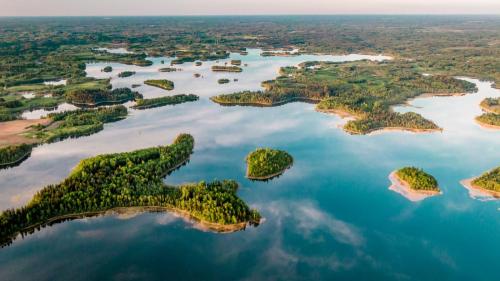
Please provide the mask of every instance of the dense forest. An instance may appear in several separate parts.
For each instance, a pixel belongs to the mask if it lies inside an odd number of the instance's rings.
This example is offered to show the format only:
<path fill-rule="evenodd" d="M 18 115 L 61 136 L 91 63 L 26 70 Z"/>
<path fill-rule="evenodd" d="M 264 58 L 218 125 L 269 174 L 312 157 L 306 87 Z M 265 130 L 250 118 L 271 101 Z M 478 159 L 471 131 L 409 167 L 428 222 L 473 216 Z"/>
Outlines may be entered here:
<path fill-rule="evenodd" d="M 242 223 L 253 223 L 258 224 L 260 217 L 258 212 L 249 208 L 236 194 L 238 185 L 233 181 L 216 181 L 211 183 L 201 182 L 197 184 L 187 184 L 178 188 L 167 186 L 163 183 L 163 177 L 187 161 L 193 151 L 194 141 L 191 135 L 181 134 L 176 139 L 173 144 L 139 150 L 132 152 L 103 155 L 83 160 L 63 182 L 55 185 L 50 185 L 40 190 L 26 206 L 16 209 L 5 210 L 0 215 L 0 235 L 2 243 L 10 243 L 17 233 L 28 232 L 41 225 L 59 219 L 65 219 L 76 218 L 83 214 L 101 212 L 118 207 L 161 207 L 188 212 L 190 216 L 202 221 L 223 225 L 228 225 Z"/>
<path fill-rule="evenodd" d="M 500 167 L 498 167 L 488 172 L 473 180 L 472 183 L 474 185 L 491 191 L 500 192 Z"/>
<path fill-rule="evenodd" d="M 139 99 L 136 101 L 136 105 L 132 106 L 132 108 L 137 109 L 145 109 L 159 107 L 167 105 L 170 105 L 181 104 L 181 103 L 197 101 L 199 98 L 198 96 L 191 94 L 185 95 L 187 94 L 179 94 L 181 95 L 168 96 L 156 98 L 146 99 Z"/>
<path fill-rule="evenodd" d="M 92 106 L 107 104 L 118 104 L 133 100 L 142 98 L 142 95 L 137 92 L 135 92 L 128 88 L 118 88 L 111 90 L 87 89 L 75 89 L 71 91 L 67 92 L 65 98 L 67 102 L 77 105 Z"/>
<path fill-rule="evenodd" d="M 216 65 L 211 67 L 212 71 L 217 72 L 241 72 L 244 70 L 240 67 L 236 66 L 222 66 Z"/>
<path fill-rule="evenodd" d="M 284 151 L 267 148 L 259 148 L 249 154 L 246 158 L 247 168 L 247 174 L 246 176 L 250 179 L 263 180 L 271 178 L 283 173 L 287 169 L 293 164 L 293 159 L 291 155 Z"/>
<path fill-rule="evenodd" d="M 9 167 L 14 166 L 19 163 L 23 160 L 28 157 L 32 150 L 32 145 L 26 144 L 19 145 L 14 145 L 0 148 L 0 169 Z"/>
<path fill-rule="evenodd" d="M 439 192 L 440 190 L 438 186 L 438 182 L 432 175 L 428 174 L 421 169 L 413 167 L 405 167 L 396 171 L 396 175 L 402 180 L 408 184 L 411 189 L 419 191 L 434 191 Z"/>
<path fill-rule="evenodd" d="M 342 63 L 314 62 L 305 62 L 298 67 L 285 67 L 280 70 L 280 76 L 273 80 L 262 82 L 265 91 L 251 92 L 249 91 L 215 96 L 211 100 L 224 105 L 246 105 L 273 106 L 295 101 L 304 101 L 318 103 L 317 110 L 324 112 L 345 113 L 355 116 L 357 120 L 349 121 L 344 128 L 350 133 L 363 134 L 382 128 L 395 128 L 415 130 L 435 130 L 439 129 L 437 125 L 415 113 L 400 114 L 392 111 L 391 106 L 403 103 L 410 99 L 425 93 L 446 94 L 473 92 L 477 90 L 474 84 L 447 76 L 440 75 L 424 76 L 414 67 L 388 61 L 380 62 L 361 61 Z"/>
<path fill-rule="evenodd" d="M 159 79 L 157 80 L 148 80 L 144 81 L 144 84 L 156 87 L 167 90 L 169 91 L 174 89 L 174 82 L 171 81 L 166 79 Z"/>
<path fill-rule="evenodd" d="M 475 118 L 481 124 L 497 127 L 500 129 L 500 114 L 490 113 L 485 113 Z"/>

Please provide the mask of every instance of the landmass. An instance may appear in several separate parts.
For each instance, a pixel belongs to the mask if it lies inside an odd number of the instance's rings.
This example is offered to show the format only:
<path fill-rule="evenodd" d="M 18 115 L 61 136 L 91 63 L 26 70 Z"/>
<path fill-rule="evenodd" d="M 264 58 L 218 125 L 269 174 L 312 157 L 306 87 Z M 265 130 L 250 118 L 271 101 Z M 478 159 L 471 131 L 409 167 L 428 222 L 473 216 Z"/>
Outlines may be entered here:
<path fill-rule="evenodd" d="M 139 99 L 136 101 L 136 105 L 132 106 L 132 108 L 137 109 L 145 109 L 159 107 L 167 105 L 170 105 L 181 104 L 181 103 L 197 101 L 200 98 L 196 95 L 190 94 L 189 95 L 181 94 L 179 95 L 170 96 L 148 99 Z"/>
<path fill-rule="evenodd" d="M 251 153 L 246 157 L 247 168 L 246 177 L 253 180 L 267 180 L 273 178 L 282 174 L 289 168 L 293 165 L 293 159 L 291 155 L 284 151 L 267 148 L 259 148 Z"/>
<path fill-rule="evenodd" d="M 142 98 L 142 95 L 137 92 L 135 92 L 128 88 L 119 88 L 111 90 L 91 89 L 77 89 L 67 92 L 65 96 L 65 100 L 70 103 L 79 106 L 86 106 L 93 107 L 101 105 L 106 105 L 119 104 L 123 103 L 137 99 Z"/>
<path fill-rule="evenodd" d="M 0 240 L 2 244 L 9 244 L 20 234 L 30 233 L 48 224 L 60 221 L 95 215 L 119 208 L 141 208 L 159 210 L 167 210 L 187 215 L 215 231 L 236 231 L 245 228 L 248 224 L 257 225 L 260 221 L 260 214 L 255 210 L 250 209 L 236 194 L 238 184 L 230 180 L 187 184 L 176 187 L 166 185 L 162 182 L 164 176 L 186 163 L 193 151 L 194 141 L 192 136 L 181 133 L 171 145 L 143 149 L 131 152 L 102 155 L 81 161 L 68 177 L 59 184 L 50 185 L 40 190 L 26 206 L 16 209 L 5 210 L 0 215 Z"/>
<path fill-rule="evenodd" d="M 28 144 L 23 144 L 19 145 L 16 145 L 0 148 L 0 169 L 11 167 L 15 166 L 19 164 L 27 158 L 28 158 L 32 150 L 32 146 Z"/>
<path fill-rule="evenodd" d="M 478 177 L 461 181 L 462 185 L 468 189 L 471 196 L 479 198 L 489 197 L 493 198 L 500 199 L 500 166 Z"/>
<path fill-rule="evenodd" d="M 216 65 L 211 67 L 212 71 L 217 72 L 241 72 L 244 70 L 240 67 L 236 66 L 224 66 Z"/>
<path fill-rule="evenodd" d="M 221 79 L 219 79 L 218 82 L 218 84 L 225 84 L 230 83 L 230 80 L 225 78 Z"/>
<path fill-rule="evenodd" d="M 396 62 L 383 62 L 359 61 L 342 63 L 320 62 L 309 62 L 303 63 L 298 67 L 283 67 L 280 71 L 280 76 L 273 80 L 263 82 L 264 91 L 247 91 L 230 94 L 219 95 L 211 98 L 214 102 L 225 105 L 276 106 L 298 101 L 318 104 L 315 109 L 320 112 L 339 114 L 354 118 L 344 125 L 344 130 L 352 134 L 367 134 L 376 130 L 389 129 L 398 129 L 419 132 L 440 131 L 441 129 L 433 122 L 416 113 L 410 112 L 402 114 L 393 111 L 392 106 L 404 103 L 408 100 L 429 92 L 438 95 L 462 92 L 464 93 L 478 91 L 473 83 L 442 75 L 423 76 L 415 69 Z"/>
<path fill-rule="evenodd" d="M 486 113 L 476 117 L 476 121 L 482 126 L 487 128 L 496 129 L 500 129 L 500 98 L 485 98 L 480 104 L 481 109 Z"/>
<path fill-rule="evenodd" d="M 120 73 L 119 72 L 118 77 L 123 78 L 130 77 L 136 74 L 136 72 L 134 71 L 124 71 Z"/>
<path fill-rule="evenodd" d="M 113 68 L 111 66 L 107 66 L 105 67 L 100 71 L 108 73 L 113 71 Z"/>
<path fill-rule="evenodd" d="M 161 68 L 160 67 L 159 72 L 174 72 L 179 71 L 179 69 L 170 67 L 164 67 L 166 68 Z"/>
<path fill-rule="evenodd" d="M 242 62 L 241 60 L 231 60 L 231 65 L 236 66 L 241 66 Z"/>
<path fill-rule="evenodd" d="M 160 88 L 166 90 L 170 91 L 174 89 L 174 82 L 164 79 L 160 79 L 156 80 L 148 80 L 144 81 L 144 84 Z"/>
<path fill-rule="evenodd" d="M 413 167 L 405 167 L 391 173 L 389 177 L 392 183 L 389 189 L 398 193 L 405 197 L 409 200 L 414 202 L 423 200 L 429 197 L 441 194 L 437 181 L 432 175 L 428 174 L 421 169 Z"/>

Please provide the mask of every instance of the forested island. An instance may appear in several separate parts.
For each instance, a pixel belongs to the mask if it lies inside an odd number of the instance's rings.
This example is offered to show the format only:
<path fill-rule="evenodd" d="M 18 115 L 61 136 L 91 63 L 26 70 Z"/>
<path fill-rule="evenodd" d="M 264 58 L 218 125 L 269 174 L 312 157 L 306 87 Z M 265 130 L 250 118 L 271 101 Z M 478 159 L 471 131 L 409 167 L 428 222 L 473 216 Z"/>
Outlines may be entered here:
<path fill-rule="evenodd" d="M 265 91 L 248 91 L 211 97 L 214 102 L 225 105 L 277 106 L 290 102 L 299 101 L 317 103 L 316 109 L 321 112 L 352 116 L 356 119 L 347 122 L 344 128 L 347 132 L 354 134 L 366 134 L 376 130 L 387 128 L 416 131 L 435 131 L 440 129 L 437 125 L 418 114 L 410 112 L 402 114 L 393 111 L 391 107 L 423 94 L 464 93 L 473 92 L 477 90 L 474 84 L 469 82 L 442 75 L 424 76 L 414 68 L 400 63 L 386 61 L 382 62 L 361 61 L 342 63 L 316 62 L 305 62 L 298 67 L 283 67 L 280 71 L 280 76 L 273 80 L 262 82 Z"/>
<path fill-rule="evenodd" d="M 105 67 L 100 71 L 108 73 L 113 71 L 113 68 L 111 66 L 107 66 Z"/>
<path fill-rule="evenodd" d="M 291 155 L 284 151 L 267 148 L 259 148 L 252 152 L 246 157 L 247 168 L 246 177 L 253 180 L 267 180 L 273 178 L 282 174 L 289 168 L 293 165 L 293 159 Z"/>
<path fill-rule="evenodd" d="M 462 183 L 465 187 L 471 191 L 477 191 L 480 193 L 495 197 L 496 198 L 500 198 L 500 166 L 492 170 L 485 173 L 479 177 L 462 181 Z"/>
<path fill-rule="evenodd" d="M 476 116 L 476 120 L 481 126 L 494 129 L 500 129 L 500 98 L 485 98 L 480 104 L 482 110 L 487 112 L 477 117 Z"/>
<path fill-rule="evenodd" d="M 179 70 L 176 68 L 168 67 L 164 67 L 166 68 L 161 68 L 160 67 L 159 72 L 175 72 Z"/>
<path fill-rule="evenodd" d="M 241 72 L 244 70 L 240 67 L 236 66 L 224 66 L 214 65 L 216 66 L 212 66 L 211 68 L 213 72 L 234 72 L 239 73 L 237 72 Z"/>
<path fill-rule="evenodd" d="M 134 71 L 124 71 L 118 74 L 119 79 L 120 78 L 123 78 L 130 77 L 136 74 L 136 72 Z"/>
<path fill-rule="evenodd" d="M 230 83 L 230 80 L 226 78 L 223 78 L 218 80 L 218 84 L 225 84 Z"/>
<path fill-rule="evenodd" d="M 193 150 L 194 140 L 192 136 L 181 133 L 171 145 L 143 149 L 131 152 L 104 155 L 82 160 L 67 178 L 59 184 L 47 186 L 38 192 L 26 206 L 16 209 L 5 210 L 0 215 L 0 241 L 4 244 L 10 243 L 20 233 L 30 233 L 44 225 L 66 220 L 97 215 L 116 208 L 145 208 L 142 210 L 173 211 L 199 221 L 203 226 L 218 231 L 235 231 L 245 228 L 247 224 L 258 225 L 261 215 L 255 210 L 250 209 L 236 194 L 238 183 L 229 180 L 188 184 L 177 187 L 168 186 L 163 183 L 163 177 L 187 162 Z"/>
<path fill-rule="evenodd" d="M 395 174 L 398 179 L 406 185 L 413 190 L 421 192 L 439 193 L 440 191 L 437 181 L 433 176 L 425 172 L 421 169 L 413 167 L 405 167 L 396 171 Z"/>
<path fill-rule="evenodd" d="M 65 96 L 65 100 L 70 103 L 80 106 L 95 106 L 109 104 L 120 104 L 129 101 L 137 99 L 142 98 L 142 95 L 137 92 L 135 92 L 128 88 L 119 88 L 111 90 L 91 89 L 77 89 L 69 91 Z"/>
<path fill-rule="evenodd" d="M 172 60 L 171 65 L 177 65 L 182 64 L 187 62 L 204 61 L 210 61 L 222 59 L 225 59 L 229 57 L 229 52 L 219 50 L 212 52 L 206 50 L 202 50 L 198 49 L 199 50 L 179 50 L 174 52 L 170 54 L 176 57 L 176 59 Z M 197 66 L 201 65 L 201 62 L 196 62 Z"/>
<path fill-rule="evenodd" d="M 137 109 L 145 109 L 159 107 L 167 105 L 170 105 L 181 104 L 181 103 L 197 101 L 200 98 L 196 95 L 191 94 L 185 95 L 187 94 L 181 94 L 179 95 L 170 96 L 148 99 L 139 99 L 136 101 L 136 105 L 132 106 L 132 108 Z"/>
<path fill-rule="evenodd" d="M 241 66 L 242 62 L 241 60 L 231 60 L 231 65 L 236 66 Z"/>
<path fill-rule="evenodd" d="M 144 84 L 151 86 L 157 87 L 169 91 L 174 89 L 174 82 L 171 81 L 166 79 L 151 79 L 153 80 L 148 80 L 144 81 Z"/>

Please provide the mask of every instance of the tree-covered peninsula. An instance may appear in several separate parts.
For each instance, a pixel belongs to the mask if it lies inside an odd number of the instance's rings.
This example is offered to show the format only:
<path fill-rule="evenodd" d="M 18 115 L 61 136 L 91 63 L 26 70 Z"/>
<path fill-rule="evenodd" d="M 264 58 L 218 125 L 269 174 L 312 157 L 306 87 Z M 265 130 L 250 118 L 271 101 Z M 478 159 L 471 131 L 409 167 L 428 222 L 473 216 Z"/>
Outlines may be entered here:
<path fill-rule="evenodd" d="M 99 214 L 117 208 L 141 207 L 145 210 L 170 210 L 191 217 L 207 227 L 219 231 L 235 231 L 243 228 L 248 224 L 259 224 L 260 216 L 258 212 L 249 208 L 236 194 L 238 184 L 233 181 L 217 181 L 210 183 L 202 182 L 195 184 L 186 184 L 179 187 L 166 186 L 163 182 L 163 177 L 188 161 L 194 146 L 193 136 L 181 133 L 171 145 L 143 149 L 132 152 L 102 155 L 81 161 L 69 176 L 62 183 L 47 186 L 37 193 L 27 205 L 20 208 L 3 211 L 0 215 L 0 237 L 2 244 L 9 243 L 20 233 L 28 233 L 41 226 L 60 221 Z"/>
<path fill-rule="evenodd" d="M 151 86 L 157 87 L 169 91 L 174 89 L 174 82 L 164 79 L 160 79 L 156 80 L 152 79 L 153 80 L 148 80 L 144 81 L 144 84 Z"/>
<path fill-rule="evenodd" d="M 500 198 L 500 167 L 498 167 L 474 179 L 470 182 L 472 186 L 472 187 L 477 188 L 481 190 L 483 190 L 494 196 L 498 198 Z"/>
<path fill-rule="evenodd" d="M 197 101 L 200 98 L 196 95 L 191 94 L 185 95 L 187 94 L 181 94 L 179 95 L 161 97 L 149 99 L 139 99 L 136 101 L 136 105 L 132 106 L 132 108 L 137 109 L 146 109 L 164 106 L 166 105 L 170 105 L 181 104 L 181 103 Z"/>
<path fill-rule="evenodd" d="M 291 155 L 284 151 L 267 148 L 259 148 L 252 152 L 246 157 L 247 169 L 246 175 L 248 179 L 257 180 L 266 180 L 275 177 L 284 173 L 287 169 L 291 167 L 293 163 L 293 159 Z"/>
<path fill-rule="evenodd" d="M 343 128 L 351 134 L 365 134 L 379 129 L 390 128 L 417 131 L 428 131 L 439 130 L 439 126 L 415 113 L 408 113 L 402 114 L 393 111 L 391 107 L 403 103 L 424 93 L 437 94 L 447 94 L 473 92 L 477 90 L 474 84 L 448 76 L 439 75 L 423 76 L 416 68 L 397 62 L 382 62 L 360 61 L 346 63 L 312 62 L 303 63 L 298 67 L 285 67 L 280 70 L 281 75 L 274 80 L 262 82 L 265 91 L 248 91 L 231 94 L 220 95 L 210 98 L 216 103 L 227 105 L 278 106 L 289 102 L 300 101 L 317 103 L 317 111 L 336 113 L 353 116 L 355 120 L 349 121 Z"/>
<path fill-rule="evenodd" d="M 415 191 L 428 192 L 432 192 L 439 193 L 440 191 L 437 180 L 431 175 L 425 172 L 421 169 L 413 167 L 405 167 L 396 171 L 395 174 L 397 178 L 411 189 Z"/>
<path fill-rule="evenodd" d="M 15 166 L 21 163 L 25 159 L 29 156 L 32 150 L 32 145 L 28 144 L 22 144 L 20 145 L 14 145 L 0 148 L 0 169 Z"/>

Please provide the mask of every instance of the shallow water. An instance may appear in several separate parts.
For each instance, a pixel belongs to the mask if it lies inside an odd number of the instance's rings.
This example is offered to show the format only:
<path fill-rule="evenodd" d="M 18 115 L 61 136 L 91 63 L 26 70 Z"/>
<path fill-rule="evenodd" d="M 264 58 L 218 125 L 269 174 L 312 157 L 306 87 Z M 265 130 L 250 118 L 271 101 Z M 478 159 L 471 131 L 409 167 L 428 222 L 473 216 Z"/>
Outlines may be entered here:
<path fill-rule="evenodd" d="M 213 73 L 208 69 L 217 62 L 206 62 L 200 68 L 191 63 L 175 67 L 184 71 L 160 74 L 159 68 L 169 66 L 170 58 L 154 59 L 155 65 L 145 68 L 111 63 L 89 64 L 86 71 L 93 77 L 112 77 L 113 87 L 130 86 L 148 79 L 165 78 L 175 82 L 176 89 L 170 92 L 144 85 L 136 89 L 148 97 L 185 93 L 197 94 L 202 98 L 197 102 L 132 112 L 126 120 L 106 125 L 104 131 L 92 136 L 36 147 L 30 158 L 17 167 L 0 172 L 0 209 L 21 205 L 44 185 L 61 181 L 81 159 L 103 153 L 125 151 L 168 143 L 179 133 L 191 133 L 196 139 L 196 148 L 189 164 L 165 179 L 167 183 L 175 184 L 193 181 L 232 178 L 241 184 L 239 195 L 266 218 L 259 227 L 231 234 L 205 233 L 172 214 L 141 214 L 131 217 L 112 216 L 77 220 L 49 227 L 0 250 L 0 276 L 7 280 L 86 280 L 90 279 L 205 280 L 308 280 L 316 279 L 357 280 L 495 280 L 498 276 L 497 264 L 500 257 L 500 211 L 499 201 L 484 202 L 472 199 L 459 181 L 479 174 L 500 164 L 500 131 L 485 130 L 474 123 L 474 117 L 480 114 L 479 102 L 485 97 L 500 96 L 500 91 L 491 88 L 490 83 L 469 79 L 478 85 L 479 93 L 458 97 L 420 98 L 411 102 L 411 106 L 397 107 L 398 111 L 415 111 L 434 121 L 445 130 L 441 133 L 417 134 L 401 132 L 387 132 L 366 136 L 350 136 L 337 127 L 343 120 L 336 116 L 315 112 L 312 104 L 294 103 L 272 108 L 238 107 L 222 107 L 209 101 L 210 96 L 242 90 L 260 89 L 260 82 L 275 77 L 280 66 L 292 65 L 309 60 L 351 60 L 365 58 L 358 56 L 340 56 L 260 57 L 257 50 L 252 50 L 248 56 L 232 55 L 231 59 L 243 59 L 244 73 Z M 422 167 L 438 179 L 443 195 L 415 203 L 388 189 L 390 172 L 406 164 Z M 269 182 L 253 182 L 245 179 L 245 155 L 258 146 L 268 146 L 286 150 L 294 156 L 294 166 L 282 176 Z M 135 76 L 117 79 L 117 74 L 125 70 L 137 71 Z M 217 84 L 219 78 L 240 79 L 225 85 Z M 112 74 L 99 72 L 106 65 L 114 66 Z M 194 73 L 201 73 L 204 78 L 193 78 Z"/>

